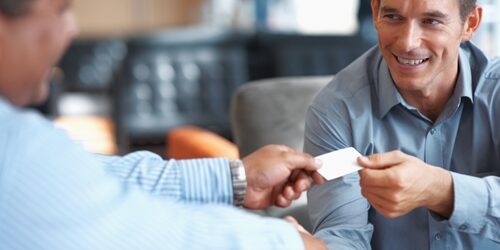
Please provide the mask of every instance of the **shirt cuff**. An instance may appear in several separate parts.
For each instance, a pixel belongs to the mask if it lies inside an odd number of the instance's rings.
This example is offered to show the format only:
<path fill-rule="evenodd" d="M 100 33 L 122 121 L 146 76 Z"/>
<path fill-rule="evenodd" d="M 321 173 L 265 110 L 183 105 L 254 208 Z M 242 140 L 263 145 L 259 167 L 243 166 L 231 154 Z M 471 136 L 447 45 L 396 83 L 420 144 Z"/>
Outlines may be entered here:
<path fill-rule="evenodd" d="M 189 202 L 206 203 L 232 204 L 233 200 L 233 192 L 229 160 L 224 158 L 205 158 L 207 159 L 185 160 L 178 161 L 180 168 L 179 168 L 182 177 L 181 186 L 183 199 Z"/>
<path fill-rule="evenodd" d="M 454 208 L 451 216 L 449 220 L 451 226 L 458 229 L 460 231 L 467 233 L 479 233 L 482 228 L 484 227 L 485 221 L 484 219 L 487 213 L 488 205 L 488 192 L 486 183 L 480 178 L 452 172 L 454 195 Z"/>

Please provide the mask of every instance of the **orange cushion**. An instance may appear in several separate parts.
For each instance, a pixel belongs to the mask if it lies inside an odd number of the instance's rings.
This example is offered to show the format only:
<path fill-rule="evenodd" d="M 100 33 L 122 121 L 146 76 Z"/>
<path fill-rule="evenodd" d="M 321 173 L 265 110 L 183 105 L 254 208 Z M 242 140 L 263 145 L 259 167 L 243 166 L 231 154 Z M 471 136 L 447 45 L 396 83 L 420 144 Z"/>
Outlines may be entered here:
<path fill-rule="evenodd" d="M 236 145 L 223 137 L 212 132 L 198 127 L 190 126 L 183 126 L 170 130 L 167 135 L 166 158 L 181 159 L 217 157 L 224 157 L 232 159 L 238 159 L 239 157 L 238 149 Z"/>

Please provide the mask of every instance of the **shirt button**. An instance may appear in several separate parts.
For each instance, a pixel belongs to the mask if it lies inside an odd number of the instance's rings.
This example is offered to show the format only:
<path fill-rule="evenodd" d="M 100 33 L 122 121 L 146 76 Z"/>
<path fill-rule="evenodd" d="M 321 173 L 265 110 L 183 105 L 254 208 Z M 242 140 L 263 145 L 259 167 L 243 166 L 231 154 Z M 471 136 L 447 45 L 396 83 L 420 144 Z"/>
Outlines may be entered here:
<path fill-rule="evenodd" d="M 459 228 L 461 230 L 465 230 L 469 227 L 465 224 L 462 224 Z"/>
<path fill-rule="evenodd" d="M 440 240 L 442 239 L 442 235 L 439 233 L 435 234 L 435 237 L 434 238 L 439 241 Z"/>
<path fill-rule="evenodd" d="M 434 135 L 436 131 L 434 128 L 430 130 L 431 135 Z"/>

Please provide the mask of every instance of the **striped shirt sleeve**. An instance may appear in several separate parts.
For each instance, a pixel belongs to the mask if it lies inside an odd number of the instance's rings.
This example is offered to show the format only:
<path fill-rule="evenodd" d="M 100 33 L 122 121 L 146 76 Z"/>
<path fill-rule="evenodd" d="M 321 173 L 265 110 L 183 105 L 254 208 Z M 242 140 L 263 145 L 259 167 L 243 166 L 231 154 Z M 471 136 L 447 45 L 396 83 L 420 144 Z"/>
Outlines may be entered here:
<path fill-rule="evenodd" d="M 208 158 L 188 160 L 171 160 L 165 161 L 159 156 L 150 152 L 144 151 L 140 151 L 121 157 L 115 157 L 97 156 L 105 165 L 108 173 L 116 177 L 126 186 L 130 188 L 139 188 L 144 191 L 159 196 L 166 196 L 179 201 L 206 203 L 233 204 L 233 196 L 232 185 L 229 166 L 229 160 L 224 158 Z"/>

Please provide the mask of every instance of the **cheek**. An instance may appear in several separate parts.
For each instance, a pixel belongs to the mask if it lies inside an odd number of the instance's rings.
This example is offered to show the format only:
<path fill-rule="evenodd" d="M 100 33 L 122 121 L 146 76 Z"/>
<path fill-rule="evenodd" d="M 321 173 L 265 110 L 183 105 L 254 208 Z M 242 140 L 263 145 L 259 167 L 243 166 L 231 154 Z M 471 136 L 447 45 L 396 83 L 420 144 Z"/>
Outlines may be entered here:
<path fill-rule="evenodd" d="M 392 55 L 393 50 L 399 50 L 398 41 L 398 36 L 396 32 L 398 32 L 392 29 L 384 28 L 386 29 L 381 29 L 378 34 L 378 44 L 380 49 L 383 54 L 388 54 Z"/>
<path fill-rule="evenodd" d="M 458 51 L 456 48 L 460 46 L 460 41 L 456 40 L 450 41 L 449 36 L 448 38 L 437 36 L 432 40 L 430 47 L 429 48 L 440 60 L 445 62 L 448 61 L 456 61 L 456 60 L 458 56 Z"/>
<path fill-rule="evenodd" d="M 58 54 L 59 48 L 63 46 L 62 45 L 61 41 L 57 37 L 52 34 L 47 34 L 41 39 L 40 40 L 40 44 L 44 45 L 43 46 L 44 51 L 40 53 L 40 57 L 45 58 L 45 60 L 49 63 L 54 60 L 51 58 L 56 54 Z"/>
<path fill-rule="evenodd" d="M 441 50 L 439 51 L 446 50 L 448 46 L 453 45 L 449 43 L 449 39 L 446 38 L 442 36 L 433 36 L 428 39 L 430 42 L 431 48 L 433 48 L 436 50 Z"/>
<path fill-rule="evenodd" d="M 425 39 L 426 44 L 427 42 L 427 47 L 430 47 L 428 48 L 437 52 L 445 53 L 450 49 L 455 49 L 460 46 L 461 41 L 461 37 L 453 32 L 434 32 L 432 33 L 426 34 Z"/>
<path fill-rule="evenodd" d="M 42 51 L 37 52 L 41 60 L 43 58 L 47 64 L 55 64 L 60 55 L 66 46 L 66 42 L 67 38 L 65 36 L 63 31 L 63 27 L 58 27 L 61 25 L 54 25 L 52 26 L 47 26 L 41 31 L 37 37 L 37 39 L 39 46 Z"/>

